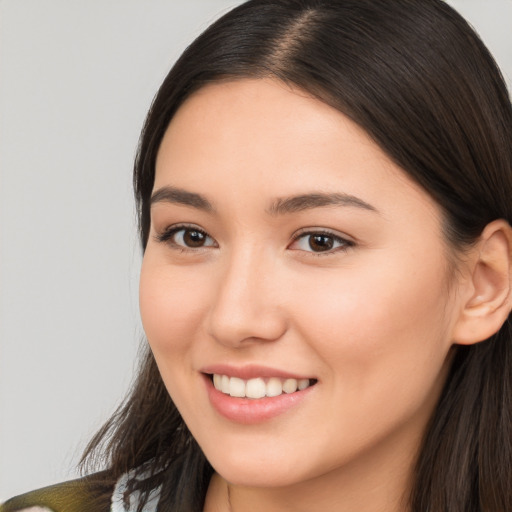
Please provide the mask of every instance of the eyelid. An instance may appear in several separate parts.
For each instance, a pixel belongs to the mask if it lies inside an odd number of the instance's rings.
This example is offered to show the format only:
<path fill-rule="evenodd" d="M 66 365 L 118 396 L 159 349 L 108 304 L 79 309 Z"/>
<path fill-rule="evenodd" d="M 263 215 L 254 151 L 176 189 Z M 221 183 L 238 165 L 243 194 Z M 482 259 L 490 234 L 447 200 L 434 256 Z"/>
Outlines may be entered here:
<path fill-rule="evenodd" d="M 334 229 L 317 226 L 307 227 L 301 228 L 295 232 L 292 236 L 293 239 L 295 239 L 305 235 L 306 234 L 322 234 L 338 238 L 346 242 L 355 244 L 356 243 L 355 239 L 351 236 L 347 234 Z"/>
<path fill-rule="evenodd" d="M 198 225 L 185 223 L 179 223 L 168 226 L 160 233 L 156 233 L 154 237 L 157 242 L 169 244 L 172 248 L 184 251 L 189 251 L 196 252 L 213 247 L 217 249 L 218 245 L 214 238 L 206 231 Z M 208 238 L 213 241 L 213 245 L 208 245 L 195 248 L 193 247 L 189 247 L 175 243 L 172 239 L 175 234 L 183 230 L 187 230 L 196 231 L 204 235 Z"/>
<path fill-rule="evenodd" d="M 289 249 L 303 252 L 313 256 L 331 255 L 336 253 L 345 251 L 357 244 L 353 238 L 337 231 L 326 228 L 308 227 L 299 230 L 292 235 L 292 241 L 287 248 Z M 184 223 L 180 223 L 167 226 L 162 232 L 154 234 L 155 241 L 169 245 L 175 250 L 197 252 L 206 249 L 219 247 L 215 239 L 205 230 L 196 224 Z M 315 235 L 321 235 L 329 237 L 339 244 L 339 246 L 323 251 L 319 251 L 300 249 L 294 249 L 290 247 L 303 237 Z M 172 237 L 182 230 L 187 230 L 196 231 L 202 234 L 214 243 L 197 247 L 191 247 L 176 243 Z"/>
<path fill-rule="evenodd" d="M 355 246 L 356 244 L 355 240 L 351 237 L 345 234 L 325 228 L 307 227 L 309 228 L 303 228 L 293 234 L 291 243 L 288 248 L 294 243 L 306 236 L 321 235 L 330 237 L 342 245 L 325 251 L 310 251 L 299 249 L 290 249 L 303 252 L 313 256 L 326 256 L 335 254 L 339 252 L 343 252 Z"/>

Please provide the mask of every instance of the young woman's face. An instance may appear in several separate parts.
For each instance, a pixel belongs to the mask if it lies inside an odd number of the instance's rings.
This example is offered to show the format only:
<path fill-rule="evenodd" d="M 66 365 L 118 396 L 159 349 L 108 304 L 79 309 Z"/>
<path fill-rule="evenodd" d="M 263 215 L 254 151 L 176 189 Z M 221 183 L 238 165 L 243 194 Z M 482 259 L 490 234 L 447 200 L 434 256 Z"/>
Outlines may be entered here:
<path fill-rule="evenodd" d="M 360 128 L 336 110 L 278 82 L 267 80 L 243 80 L 209 85 L 190 97 L 172 120 L 158 154 L 151 212 L 151 231 L 142 267 L 140 301 L 143 325 L 165 385 L 191 431 L 217 472 L 233 483 L 262 486 L 281 486 L 372 467 L 381 473 L 409 467 L 446 378 L 452 335 L 461 302 L 442 233 L 440 214 L 433 200 L 401 171 Z"/>

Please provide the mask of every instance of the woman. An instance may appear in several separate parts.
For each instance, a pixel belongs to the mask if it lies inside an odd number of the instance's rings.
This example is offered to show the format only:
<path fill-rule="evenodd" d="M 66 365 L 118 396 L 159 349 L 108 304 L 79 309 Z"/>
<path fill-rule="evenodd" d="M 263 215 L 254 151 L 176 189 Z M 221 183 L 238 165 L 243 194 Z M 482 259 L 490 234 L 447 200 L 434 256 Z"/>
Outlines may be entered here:
<path fill-rule="evenodd" d="M 42 505 L 61 510 L 167 511 L 314 510 L 495 512 L 512 509 L 511 354 L 511 277 L 512 111 L 507 90 L 490 54 L 464 20 L 440 0 L 253 0 L 239 6 L 215 23 L 186 50 L 161 86 L 145 122 L 135 166 L 134 181 L 144 254 L 140 290 L 141 315 L 150 347 L 134 388 L 125 404 L 91 442 L 82 462 L 101 457 L 107 469 L 81 480 L 23 496 L 5 504 L 2 512 Z"/>

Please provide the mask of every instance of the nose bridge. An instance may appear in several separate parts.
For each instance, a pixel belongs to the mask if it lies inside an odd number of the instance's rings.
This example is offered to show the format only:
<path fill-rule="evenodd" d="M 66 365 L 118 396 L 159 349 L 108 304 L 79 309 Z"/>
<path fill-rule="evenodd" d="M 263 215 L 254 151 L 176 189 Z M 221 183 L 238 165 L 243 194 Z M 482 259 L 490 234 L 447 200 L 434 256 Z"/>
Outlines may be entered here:
<path fill-rule="evenodd" d="M 279 338 L 286 328 L 284 314 L 279 305 L 276 270 L 276 258 L 254 242 L 231 250 L 223 259 L 216 293 L 211 307 L 209 327 L 211 335 L 221 343 L 235 346 L 244 341 L 253 340 L 275 340 Z"/>

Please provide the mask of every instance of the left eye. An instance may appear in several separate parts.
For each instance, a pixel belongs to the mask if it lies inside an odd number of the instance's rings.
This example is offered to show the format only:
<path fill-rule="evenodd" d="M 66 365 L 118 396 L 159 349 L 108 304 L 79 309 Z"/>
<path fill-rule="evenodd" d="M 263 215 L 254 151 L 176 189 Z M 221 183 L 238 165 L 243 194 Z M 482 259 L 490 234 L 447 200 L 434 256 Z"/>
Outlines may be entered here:
<path fill-rule="evenodd" d="M 212 247 L 216 246 L 215 241 L 205 232 L 200 229 L 192 227 L 176 227 L 167 231 L 162 235 L 158 237 L 159 241 L 164 242 L 169 242 L 173 245 L 186 248 L 193 249 L 205 247 Z"/>
<path fill-rule="evenodd" d="M 201 231 L 194 229 L 181 229 L 174 234 L 174 242 L 178 245 L 182 245 L 191 248 L 197 248 L 206 246 L 210 246 L 214 245 L 212 239 L 205 233 Z"/>
<path fill-rule="evenodd" d="M 304 233 L 296 237 L 294 241 L 290 246 L 290 249 L 299 250 L 317 253 L 333 252 L 337 250 L 344 249 L 351 247 L 353 243 L 338 236 L 331 233 L 317 232 L 311 232 L 307 233 Z"/>

